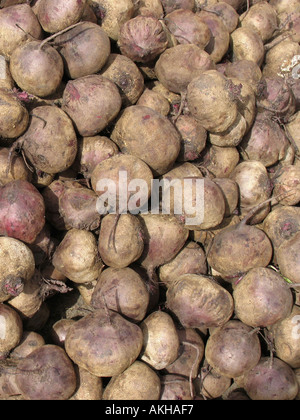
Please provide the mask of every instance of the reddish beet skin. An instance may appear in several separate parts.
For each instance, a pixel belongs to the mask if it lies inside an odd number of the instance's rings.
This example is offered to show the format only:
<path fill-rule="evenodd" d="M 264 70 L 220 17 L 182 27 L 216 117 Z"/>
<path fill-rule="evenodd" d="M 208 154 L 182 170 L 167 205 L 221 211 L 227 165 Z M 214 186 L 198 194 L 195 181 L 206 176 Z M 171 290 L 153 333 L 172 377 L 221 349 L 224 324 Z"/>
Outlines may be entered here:
<path fill-rule="evenodd" d="M 32 243 L 44 226 L 45 222 L 45 207 L 43 198 L 39 191 L 29 182 L 25 180 L 17 180 L 15 181 L 11 181 L 0 189 L 0 234 L 18 239 L 27 243 Z"/>

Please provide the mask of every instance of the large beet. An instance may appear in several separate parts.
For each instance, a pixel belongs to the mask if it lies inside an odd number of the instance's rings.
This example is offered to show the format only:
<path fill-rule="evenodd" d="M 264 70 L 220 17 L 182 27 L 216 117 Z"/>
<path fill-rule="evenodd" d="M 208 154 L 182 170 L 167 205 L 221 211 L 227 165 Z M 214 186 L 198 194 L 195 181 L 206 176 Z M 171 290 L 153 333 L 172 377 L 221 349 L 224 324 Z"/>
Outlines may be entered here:
<path fill-rule="evenodd" d="M 233 294 L 236 315 L 244 323 L 253 327 L 264 327 L 269 326 L 290 315 L 293 304 L 293 296 L 290 288 L 280 274 L 270 268 L 260 267 L 256 268 L 252 268 L 240 281 L 235 287 Z"/>
<path fill-rule="evenodd" d="M 167 117 L 163 116 L 158 112 L 150 108 L 138 105 L 133 105 L 124 109 L 117 121 L 112 131 L 111 138 L 119 147 L 122 152 L 127 154 L 131 154 L 138 157 L 147 163 L 155 175 L 161 175 L 166 172 L 172 167 L 180 152 L 180 136 L 173 124 L 169 121 Z"/>
<path fill-rule="evenodd" d="M 82 24 L 71 29 L 67 32 L 61 35 L 56 37 L 56 43 L 58 46 L 58 52 L 62 55 L 64 62 L 65 72 L 69 78 L 75 79 L 76 78 L 99 72 L 106 62 L 109 56 L 111 47 L 109 37 L 99 25 L 91 22 L 83 22 Z"/>
<path fill-rule="evenodd" d="M 241 222 L 223 229 L 216 234 L 208 251 L 207 258 L 209 265 L 219 273 L 222 277 L 228 281 L 233 281 L 253 267 L 265 267 L 270 263 L 273 253 L 272 243 L 266 234 L 262 230 L 255 226 L 247 225 L 247 215 Z"/>
<path fill-rule="evenodd" d="M 65 341 L 65 345 L 66 351 L 70 358 L 79 366 L 87 370 L 96 376 L 109 377 L 120 374 L 136 360 L 141 350 L 143 342 L 143 335 L 139 326 L 127 320 L 119 314 L 110 310 L 103 309 L 98 309 L 82 318 L 69 328 Z"/>
<path fill-rule="evenodd" d="M 0 189 L 0 234 L 19 239 L 27 243 L 33 243 L 45 224 L 45 206 L 43 198 L 39 191 L 29 182 L 25 180 L 16 180 L 8 183 Z"/>
<path fill-rule="evenodd" d="M 234 307 L 233 299 L 230 293 L 213 279 L 206 276 L 194 274 L 186 274 L 180 276 L 168 287 L 167 294 L 167 306 L 177 317 L 182 325 L 186 328 L 207 328 L 220 326 L 226 323 L 232 315 Z"/>
<path fill-rule="evenodd" d="M 105 128 L 118 114 L 120 110 L 122 102 L 120 94 L 115 83 L 99 74 L 92 74 L 68 81 L 63 93 L 62 109 L 67 113 L 72 120 L 76 128 L 81 136 L 92 136 L 97 134 Z"/>
<path fill-rule="evenodd" d="M 27 92 L 40 97 L 46 97 L 55 93 L 59 86 L 63 77 L 64 67 L 62 58 L 55 48 L 46 43 L 43 44 L 39 41 L 34 40 L 29 42 L 22 44 L 13 51 L 10 58 L 10 70 L 14 80 L 20 88 Z"/>
<path fill-rule="evenodd" d="M 215 329 L 210 336 L 207 341 L 205 349 L 205 357 L 210 366 L 219 374 L 232 378 L 240 376 L 254 367 L 259 362 L 261 355 L 261 347 L 258 335 L 252 332 L 252 328 L 238 320 L 231 320 L 219 328 Z"/>
<path fill-rule="evenodd" d="M 28 128 L 23 136 L 19 137 L 15 146 L 16 148 L 19 144 L 24 151 L 25 155 L 32 164 L 38 170 L 50 174 L 55 174 L 63 171 L 67 169 L 71 166 L 75 159 L 77 151 L 77 136 L 72 121 L 69 117 L 63 110 L 56 106 L 43 105 L 35 108 L 31 116 Z"/>
<path fill-rule="evenodd" d="M 28 34 L 37 39 L 42 39 L 42 29 L 40 24 L 29 4 L 15 4 L 0 10 L 0 24 L 1 28 L 0 39 L 0 54 L 3 54 L 7 58 L 9 58 L 13 51 L 20 45 L 28 41 Z"/>
<path fill-rule="evenodd" d="M 286 363 L 278 358 L 262 357 L 258 364 L 249 371 L 243 378 L 244 388 L 249 396 L 253 400 L 293 400 L 296 396 L 298 392 L 298 384 L 296 376 L 292 368 Z"/>

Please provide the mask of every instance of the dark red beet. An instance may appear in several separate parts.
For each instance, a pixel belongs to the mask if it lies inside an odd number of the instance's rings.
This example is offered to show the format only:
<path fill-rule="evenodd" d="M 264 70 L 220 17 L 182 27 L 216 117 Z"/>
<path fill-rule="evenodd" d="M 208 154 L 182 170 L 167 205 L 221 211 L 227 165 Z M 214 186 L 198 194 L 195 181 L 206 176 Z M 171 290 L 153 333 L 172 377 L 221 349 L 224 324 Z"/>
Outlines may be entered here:
<path fill-rule="evenodd" d="M 0 189 L 0 234 L 18 239 L 27 243 L 32 243 L 45 225 L 45 206 L 43 198 L 39 191 L 29 182 L 25 180 L 17 180 L 15 181 L 11 181 Z"/>

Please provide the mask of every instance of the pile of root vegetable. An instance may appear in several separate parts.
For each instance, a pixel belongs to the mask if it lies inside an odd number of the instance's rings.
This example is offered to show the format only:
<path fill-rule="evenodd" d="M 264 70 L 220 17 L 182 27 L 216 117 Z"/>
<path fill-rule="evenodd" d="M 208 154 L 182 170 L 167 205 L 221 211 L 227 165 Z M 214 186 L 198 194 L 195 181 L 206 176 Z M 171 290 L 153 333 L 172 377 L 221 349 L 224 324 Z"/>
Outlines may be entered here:
<path fill-rule="evenodd" d="M 0 11 L 0 399 L 45 400 L 289 400 L 300 399 L 300 81 L 300 0 L 49 0 L 19 1 L 1 0 Z M 168 213 L 152 207 L 150 212 L 140 211 L 158 199 L 150 190 L 154 182 L 171 182 Z M 115 193 L 117 211 L 113 211 L 103 183 L 106 179 Z M 127 189 L 121 198 L 120 174 L 126 175 Z M 146 186 L 147 194 L 133 188 L 138 179 Z M 200 208 L 204 211 L 201 221 L 189 223 Z M 193 212 L 180 203 L 189 195 Z M 202 186 L 200 203 L 198 190 L 186 188 L 193 183 Z M 99 211 L 105 195 L 107 214 Z"/>

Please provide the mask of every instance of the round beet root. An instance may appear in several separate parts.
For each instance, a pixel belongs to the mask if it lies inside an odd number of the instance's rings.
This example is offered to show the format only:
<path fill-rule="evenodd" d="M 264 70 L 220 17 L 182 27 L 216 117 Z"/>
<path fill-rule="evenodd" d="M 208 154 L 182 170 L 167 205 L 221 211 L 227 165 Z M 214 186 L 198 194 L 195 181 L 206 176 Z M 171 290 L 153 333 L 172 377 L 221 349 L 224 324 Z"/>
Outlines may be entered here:
<path fill-rule="evenodd" d="M 115 83 L 99 74 L 94 74 L 81 77 L 74 80 L 69 80 L 64 90 L 63 95 L 62 109 L 69 115 L 78 131 L 81 136 L 92 136 L 97 134 L 105 128 L 118 114 L 120 110 L 122 102 L 120 94 Z"/>
<path fill-rule="evenodd" d="M 0 234 L 15 238 L 28 243 L 32 243 L 45 225 L 45 206 L 43 198 L 39 191 L 29 182 L 25 180 L 16 180 L 8 183 L 0 189 Z"/>
<path fill-rule="evenodd" d="M 37 171 L 41 171 L 50 174 L 55 174 L 66 170 L 71 166 L 75 159 L 77 151 L 77 136 L 72 121 L 69 117 L 63 110 L 56 106 L 43 105 L 35 108 L 32 112 L 28 128 L 24 134 L 16 140 L 14 148 L 20 146 L 24 152 L 26 157 L 31 163 Z"/>
<path fill-rule="evenodd" d="M 258 364 L 248 372 L 243 378 L 244 388 L 249 396 L 253 400 L 294 400 L 298 392 L 298 384 L 296 376 L 292 368 L 286 363 L 278 358 L 262 357 Z"/>
<path fill-rule="evenodd" d="M 234 289 L 233 296 L 236 314 L 239 319 L 246 324 L 253 327 L 267 327 L 288 316 L 291 312 L 293 304 L 293 296 L 291 290 L 288 285 L 279 273 L 270 268 L 261 267 L 257 268 L 252 268 L 239 282 Z"/>
<path fill-rule="evenodd" d="M 10 60 L 10 70 L 13 78 L 19 87 L 29 93 L 41 97 L 46 97 L 56 92 L 62 80 L 64 69 L 62 58 L 55 48 L 46 43 L 42 45 L 42 42 L 34 40 L 23 44 L 16 48 L 11 55 Z"/>
<path fill-rule="evenodd" d="M 153 60 L 167 48 L 168 41 L 161 22 L 157 18 L 150 16 L 145 16 L 139 15 L 127 21 L 121 26 L 118 41 L 118 45 L 123 55 L 127 56 L 136 62 L 146 63 Z"/>
<path fill-rule="evenodd" d="M 259 362 L 261 355 L 261 347 L 258 335 L 252 332 L 252 328 L 238 320 L 230 320 L 221 327 L 214 330 L 207 341 L 205 349 L 205 357 L 210 366 L 219 374 L 232 378 L 240 376 L 255 366 Z"/>
<path fill-rule="evenodd" d="M 224 325 L 232 315 L 234 307 L 233 303 L 233 299 L 230 293 L 213 279 L 203 275 L 189 274 L 179 276 L 168 288 L 167 293 L 167 306 L 177 317 L 181 323 L 186 328 L 207 328 Z"/>

